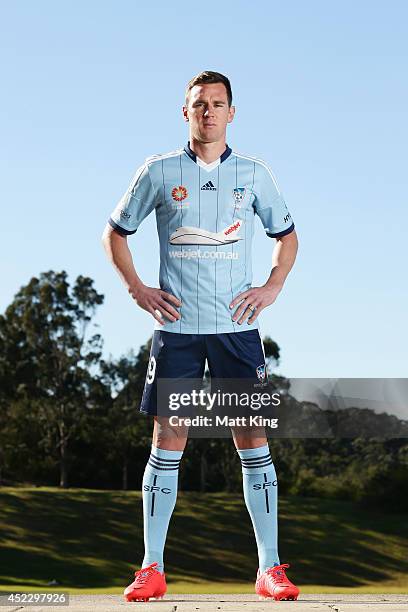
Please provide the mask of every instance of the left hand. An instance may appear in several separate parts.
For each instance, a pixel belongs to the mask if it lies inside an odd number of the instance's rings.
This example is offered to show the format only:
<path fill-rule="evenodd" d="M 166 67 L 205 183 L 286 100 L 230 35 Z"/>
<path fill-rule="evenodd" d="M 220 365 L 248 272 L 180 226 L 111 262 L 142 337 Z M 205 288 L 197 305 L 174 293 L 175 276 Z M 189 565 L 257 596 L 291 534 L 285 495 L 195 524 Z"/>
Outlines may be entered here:
<path fill-rule="evenodd" d="M 237 304 L 241 303 L 233 315 L 232 320 L 241 324 L 248 318 L 247 324 L 252 324 L 256 319 L 261 311 L 266 307 L 274 303 L 282 287 L 263 285 L 265 286 L 251 288 L 235 297 L 233 301 L 230 304 L 230 309 L 233 309 Z M 255 310 L 250 310 L 249 305 L 255 308 Z"/>

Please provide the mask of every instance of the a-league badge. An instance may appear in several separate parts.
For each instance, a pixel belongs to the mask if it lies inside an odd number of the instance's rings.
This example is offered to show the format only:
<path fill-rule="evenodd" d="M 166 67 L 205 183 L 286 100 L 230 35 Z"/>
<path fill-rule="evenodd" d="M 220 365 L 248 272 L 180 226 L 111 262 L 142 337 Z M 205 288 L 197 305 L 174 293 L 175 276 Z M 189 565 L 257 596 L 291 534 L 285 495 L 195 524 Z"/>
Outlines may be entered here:
<path fill-rule="evenodd" d="M 181 185 L 174 187 L 171 192 L 172 196 L 172 207 L 178 209 L 182 209 L 188 207 L 189 203 L 185 201 L 188 196 L 188 192 L 185 186 Z"/>
<path fill-rule="evenodd" d="M 188 197 L 188 193 L 186 187 L 185 187 L 181 185 L 174 187 L 172 190 L 172 197 L 174 201 L 180 202 L 184 200 Z"/>
<path fill-rule="evenodd" d="M 240 207 L 245 196 L 245 192 L 246 192 L 245 188 L 241 187 L 238 187 L 234 189 L 233 190 L 234 204 L 236 208 L 240 208 Z"/>

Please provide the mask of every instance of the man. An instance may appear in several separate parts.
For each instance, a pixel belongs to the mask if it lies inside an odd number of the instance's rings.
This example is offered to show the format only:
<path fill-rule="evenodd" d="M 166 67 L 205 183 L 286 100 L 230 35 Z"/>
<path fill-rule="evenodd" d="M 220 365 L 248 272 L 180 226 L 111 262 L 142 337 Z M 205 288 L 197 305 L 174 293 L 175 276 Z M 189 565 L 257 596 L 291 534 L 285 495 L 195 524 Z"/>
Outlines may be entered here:
<path fill-rule="evenodd" d="M 183 116 L 189 127 L 189 143 L 183 148 L 167 154 L 150 157 L 137 171 L 129 187 L 112 214 L 103 236 L 105 250 L 133 299 L 156 320 L 147 375 L 140 411 L 154 416 L 152 449 L 143 480 L 144 531 L 145 553 L 141 569 L 135 573 L 135 581 L 124 590 L 127 601 L 161 598 L 166 591 L 163 561 L 163 553 L 169 522 L 176 501 L 179 464 L 186 444 L 188 431 L 186 427 L 171 425 L 168 417 L 158 415 L 157 386 L 161 379 L 202 379 L 206 358 L 212 378 L 262 380 L 265 376 L 265 359 L 258 324 L 258 315 L 266 307 L 274 303 L 295 260 L 297 249 L 297 239 L 292 220 L 272 173 L 263 161 L 234 152 L 226 143 L 226 128 L 235 116 L 229 79 L 217 72 L 206 71 L 193 78 L 187 86 Z M 241 429 L 237 427 L 231 431 L 242 464 L 244 497 L 253 524 L 258 550 L 259 566 L 255 589 L 260 596 L 276 599 L 297 599 L 299 591 L 287 578 L 277 550 L 277 480 L 264 429 Z M 160 245 L 160 288 L 146 287 L 137 275 L 127 243 L 127 236 L 135 233 L 140 222 L 155 209 Z M 270 276 L 262 287 L 251 287 L 251 244 L 255 213 L 260 217 L 267 235 L 276 239 Z"/>

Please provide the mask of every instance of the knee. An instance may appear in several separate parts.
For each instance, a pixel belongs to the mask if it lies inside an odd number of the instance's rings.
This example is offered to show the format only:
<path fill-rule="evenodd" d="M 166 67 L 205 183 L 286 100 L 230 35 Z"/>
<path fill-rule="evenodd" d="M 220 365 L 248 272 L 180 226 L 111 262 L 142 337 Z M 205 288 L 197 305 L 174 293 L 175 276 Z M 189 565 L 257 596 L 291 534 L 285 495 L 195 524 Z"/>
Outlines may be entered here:
<path fill-rule="evenodd" d="M 232 432 L 236 450 L 250 449 L 257 448 L 268 444 L 264 428 L 247 429 L 241 428 L 237 428 Z"/>
<path fill-rule="evenodd" d="M 153 433 L 153 445 L 157 448 L 161 448 L 167 450 L 174 450 L 183 451 L 186 445 L 188 434 L 188 427 L 180 426 L 171 426 L 168 418 L 156 418 L 155 421 Z"/>

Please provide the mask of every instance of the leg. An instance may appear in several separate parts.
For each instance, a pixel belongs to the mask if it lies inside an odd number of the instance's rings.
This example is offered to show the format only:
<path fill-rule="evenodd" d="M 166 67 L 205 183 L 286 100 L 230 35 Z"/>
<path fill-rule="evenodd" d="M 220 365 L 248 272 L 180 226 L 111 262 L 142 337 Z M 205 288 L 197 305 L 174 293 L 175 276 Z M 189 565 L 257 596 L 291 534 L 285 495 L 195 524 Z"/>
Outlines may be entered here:
<path fill-rule="evenodd" d="M 163 555 L 166 537 L 171 516 L 175 506 L 177 495 L 179 464 L 187 441 L 188 427 L 173 427 L 169 425 L 168 418 L 160 417 L 155 417 L 152 450 L 145 471 L 143 481 L 144 545 L 145 551 L 142 567 L 146 567 L 153 563 L 157 563 L 157 569 L 162 573 L 164 568 Z"/>
<path fill-rule="evenodd" d="M 232 431 L 234 441 L 242 463 L 244 497 L 252 522 L 258 549 L 260 571 L 279 563 L 277 548 L 277 484 L 276 475 L 270 454 L 264 427 L 234 427 Z M 241 332 L 208 336 L 206 342 L 211 376 L 222 381 L 230 379 L 228 391 L 234 379 L 242 380 L 256 393 L 266 382 L 264 349 L 258 330 L 250 330 Z"/>
<path fill-rule="evenodd" d="M 233 428 L 232 433 L 234 442 L 242 464 L 244 499 L 253 525 L 257 545 L 259 561 L 259 570 L 262 574 L 267 568 L 280 564 L 278 553 L 277 522 L 277 477 L 270 454 L 266 436 L 263 428 Z"/>
<path fill-rule="evenodd" d="M 266 446 L 268 444 L 264 427 L 235 427 L 231 428 L 233 440 L 237 451 L 244 449 L 253 449 Z"/>
<path fill-rule="evenodd" d="M 163 553 L 169 522 L 176 502 L 179 464 L 187 441 L 188 427 L 170 426 L 169 417 L 158 414 L 160 407 L 167 416 L 169 412 L 163 405 L 159 406 L 159 402 L 165 401 L 159 392 L 161 381 L 166 379 L 189 380 L 202 379 L 204 371 L 205 357 L 201 338 L 195 335 L 164 332 L 155 330 L 152 342 L 148 372 L 140 410 L 154 416 L 154 427 L 151 453 L 146 468 L 143 480 L 143 496 L 145 553 L 143 568 L 154 562 L 158 564 L 158 569 L 163 572 Z"/>
<path fill-rule="evenodd" d="M 184 451 L 186 445 L 188 434 L 188 427 L 176 426 L 171 426 L 168 417 L 162 417 L 154 416 L 154 425 L 152 441 L 154 447 L 174 451 Z"/>
<path fill-rule="evenodd" d="M 140 407 L 141 412 L 155 417 L 151 452 L 143 478 L 143 504 L 145 553 L 141 570 L 135 573 L 135 581 L 125 589 L 125 597 L 127 601 L 147 601 L 153 597 L 162 597 L 167 590 L 163 568 L 163 553 L 170 519 L 176 503 L 179 465 L 187 440 L 188 428 L 171 426 L 168 417 L 157 413 L 161 407 L 166 416 L 168 412 L 158 391 L 158 384 L 164 379 L 202 379 L 204 371 L 205 357 L 201 338 L 197 335 L 172 333 L 156 330 L 153 335 L 148 370 Z"/>

